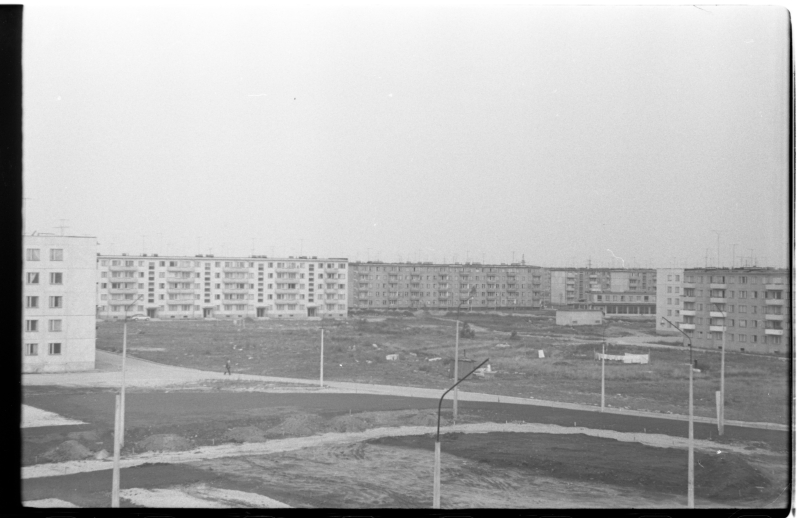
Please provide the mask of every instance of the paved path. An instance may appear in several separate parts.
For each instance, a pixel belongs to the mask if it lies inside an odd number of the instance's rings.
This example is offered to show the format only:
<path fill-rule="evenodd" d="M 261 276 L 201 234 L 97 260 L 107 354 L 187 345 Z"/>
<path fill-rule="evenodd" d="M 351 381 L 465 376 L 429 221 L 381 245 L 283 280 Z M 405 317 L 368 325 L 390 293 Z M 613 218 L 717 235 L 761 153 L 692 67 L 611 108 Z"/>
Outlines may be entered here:
<path fill-rule="evenodd" d="M 332 381 L 324 382 L 324 388 L 319 387 L 319 380 L 314 380 L 241 374 L 225 375 L 221 372 L 202 371 L 194 369 L 159 364 L 129 356 L 126 360 L 126 387 L 160 387 L 212 380 L 236 380 L 299 385 L 307 390 L 341 393 L 374 394 L 438 399 L 443 391 L 438 389 Z M 111 387 L 119 387 L 121 383 L 121 355 L 97 350 L 96 370 L 87 372 L 69 373 L 23 374 L 23 386 Z M 533 399 L 459 391 L 459 400 L 466 401 L 492 402 L 553 407 L 586 411 L 600 412 L 600 407 Z M 607 407 L 604 413 L 688 421 L 687 415 L 666 414 L 611 408 Z M 727 425 L 786 431 L 789 426 L 772 423 L 757 423 L 726 420 Z M 717 419 L 695 416 L 695 422 L 715 423 Z M 446 399 L 452 399 L 452 391 Z"/>

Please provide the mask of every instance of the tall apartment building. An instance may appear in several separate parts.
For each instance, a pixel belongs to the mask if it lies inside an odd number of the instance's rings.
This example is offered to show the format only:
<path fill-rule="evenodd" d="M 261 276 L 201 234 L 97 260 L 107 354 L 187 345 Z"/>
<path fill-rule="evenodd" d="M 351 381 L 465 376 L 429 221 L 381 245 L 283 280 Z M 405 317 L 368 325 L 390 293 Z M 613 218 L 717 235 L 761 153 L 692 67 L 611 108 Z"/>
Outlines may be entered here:
<path fill-rule="evenodd" d="M 467 299 L 472 286 L 476 287 L 476 295 L 462 307 L 486 308 L 540 307 L 547 298 L 549 286 L 547 271 L 540 267 L 519 264 L 505 265 L 486 265 L 474 263 L 459 264 L 407 263 L 357 262 L 350 264 L 350 308 L 384 309 L 405 308 L 435 308 L 439 309 L 456 308 L 462 300 Z"/>
<path fill-rule="evenodd" d="M 724 332 L 726 350 L 778 354 L 786 354 L 790 351 L 793 316 L 790 312 L 794 292 L 786 269 L 761 268 L 740 268 L 732 269 L 699 268 L 685 270 L 683 301 L 680 328 L 692 337 L 692 346 L 722 349 Z"/>
<path fill-rule="evenodd" d="M 96 304 L 95 281 L 96 237 L 40 235 L 25 235 L 23 239 L 24 258 L 23 267 L 23 354 L 22 369 L 25 373 L 93 370 L 95 366 L 95 308 Z"/>
<path fill-rule="evenodd" d="M 123 254 L 97 256 L 98 317 L 105 319 L 123 318 L 125 314 L 144 314 L 153 318 L 165 319 L 301 317 L 330 317 L 341 318 L 347 316 L 347 259 L 320 259 L 313 257 L 268 258 L 264 256 L 241 257 L 130 255 Z"/>
<path fill-rule="evenodd" d="M 684 269 L 680 268 L 658 268 L 657 273 L 656 316 L 656 330 L 658 334 L 675 335 L 680 336 L 680 332 L 662 319 L 665 318 L 677 325 L 681 320 L 680 310 L 682 309 L 682 302 Z"/>

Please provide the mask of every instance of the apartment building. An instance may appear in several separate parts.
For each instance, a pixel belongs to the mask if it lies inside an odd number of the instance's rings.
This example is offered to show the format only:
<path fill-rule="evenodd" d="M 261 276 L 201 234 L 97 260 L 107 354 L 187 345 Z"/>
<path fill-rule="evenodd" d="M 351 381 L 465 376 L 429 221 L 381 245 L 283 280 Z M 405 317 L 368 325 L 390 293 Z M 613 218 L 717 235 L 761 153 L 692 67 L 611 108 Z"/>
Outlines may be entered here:
<path fill-rule="evenodd" d="M 347 316 L 347 259 L 320 259 L 313 257 L 268 258 L 264 256 L 239 257 L 131 255 L 123 254 L 97 256 L 97 271 L 98 317 L 104 319 L 122 318 L 126 315 L 141 314 L 160 319 L 251 318 L 282 318 L 327 317 L 342 318 Z"/>
<path fill-rule="evenodd" d="M 682 309 L 682 302 L 684 269 L 680 268 L 660 268 L 656 270 L 657 274 L 656 305 L 656 331 L 660 334 L 681 336 L 679 331 L 664 321 L 664 318 L 677 325 L 681 320 L 680 310 Z"/>
<path fill-rule="evenodd" d="M 793 320 L 791 310 L 794 293 L 787 270 L 770 268 L 738 268 L 734 269 L 699 268 L 685 270 L 680 328 L 690 336 L 694 347 L 714 348 L 721 349 L 724 341 L 726 350 L 775 354 L 786 354 L 790 351 Z"/>
<path fill-rule="evenodd" d="M 629 302 L 637 302 L 638 295 L 641 308 L 655 304 L 656 284 L 656 271 L 651 269 L 570 268 L 549 268 L 551 285 L 550 294 L 550 304 L 562 306 L 593 303 L 620 302 L 626 302 L 620 306 L 609 305 L 608 309 L 617 309 L 621 312 L 625 311 Z M 629 295 L 636 295 L 633 300 L 628 299 Z M 637 314 L 650 314 L 649 310 L 645 313 L 640 313 L 637 309 Z M 643 304 L 645 295 L 647 299 L 647 304 Z"/>
<path fill-rule="evenodd" d="M 23 373 L 78 371 L 95 369 L 95 308 L 96 304 L 95 281 L 95 263 L 97 244 L 95 237 L 40 235 L 23 235 L 23 300 L 22 369 Z"/>
<path fill-rule="evenodd" d="M 541 307 L 542 301 L 547 299 L 549 287 L 549 277 L 546 270 L 540 267 L 517 264 L 486 265 L 477 263 L 453 264 L 360 262 L 349 264 L 350 275 L 350 307 L 366 309 L 417 309 L 424 308 L 439 309 L 456 308 L 462 300 L 469 298 L 470 288 L 476 287 L 476 295 L 462 306 L 465 308 L 486 308 Z"/>
<path fill-rule="evenodd" d="M 599 293 L 591 293 L 587 295 L 586 307 L 603 311 L 605 315 L 624 316 L 643 316 L 654 317 L 656 313 L 656 294 L 653 292 L 631 291 L 618 292 L 614 291 L 604 291 Z"/>

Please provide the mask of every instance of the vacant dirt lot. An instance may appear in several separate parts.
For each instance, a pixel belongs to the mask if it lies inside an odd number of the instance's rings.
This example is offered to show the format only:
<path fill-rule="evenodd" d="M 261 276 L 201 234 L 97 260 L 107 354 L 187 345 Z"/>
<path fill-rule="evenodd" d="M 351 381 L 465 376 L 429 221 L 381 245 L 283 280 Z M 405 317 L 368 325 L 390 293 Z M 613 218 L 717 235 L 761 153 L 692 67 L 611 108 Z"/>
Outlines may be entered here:
<path fill-rule="evenodd" d="M 128 326 L 130 355 L 163 363 L 222 372 L 226 358 L 231 360 L 234 372 L 313 379 L 319 377 L 320 329 L 325 329 L 325 379 L 445 389 L 451 382 L 450 373 L 455 336 L 454 314 L 432 315 L 366 316 L 345 321 L 251 321 L 242 328 L 229 321 L 172 321 L 131 322 Z M 486 379 L 473 378 L 462 383 L 463 390 L 575 403 L 600 405 L 600 364 L 593 359 L 593 352 L 601 348 L 602 328 L 592 327 L 572 330 L 554 325 L 554 317 L 545 311 L 520 315 L 461 313 L 461 320 L 472 324 L 476 337 L 460 339 L 461 353 L 479 361 L 488 358 L 496 374 Z M 606 404 L 614 407 L 685 414 L 688 400 L 688 355 L 686 350 L 629 346 L 608 347 L 608 353 L 650 352 L 650 365 L 621 365 L 606 363 Z M 726 417 L 730 419 L 788 424 L 789 406 L 788 385 L 790 362 L 780 358 L 732 353 L 726 354 Z M 695 413 L 700 416 L 715 417 L 715 391 L 719 389 L 719 355 L 715 352 L 698 350 L 694 353 L 704 371 L 695 374 Z M 100 322 L 97 345 L 103 350 L 122 351 L 122 323 Z M 653 323 L 619 321 L 610 323 L 608 336 L 632 336 L 647 334 Z M 398 361 L 386 361 L 388 354 L 398 354 Z M 539 358 L 538 350 L 544 351 L 545 358 Z"/>

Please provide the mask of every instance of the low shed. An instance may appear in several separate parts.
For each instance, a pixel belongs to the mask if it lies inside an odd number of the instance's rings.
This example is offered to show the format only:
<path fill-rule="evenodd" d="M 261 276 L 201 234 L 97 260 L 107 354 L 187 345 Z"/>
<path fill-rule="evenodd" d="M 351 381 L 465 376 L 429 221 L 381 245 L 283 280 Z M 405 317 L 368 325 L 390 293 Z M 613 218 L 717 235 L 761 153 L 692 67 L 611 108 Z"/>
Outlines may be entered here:
<path fill-rule="evenodd" d="M 603 325 L 603 312 L 600 310 L 578 309 L 566 309 L 564 310 L 557 310 L 556 315 L 556 325 L 567 325 L 571 326 L 576 325 Z"/>

